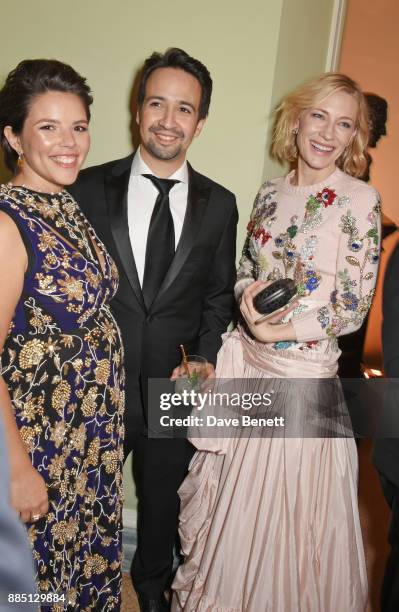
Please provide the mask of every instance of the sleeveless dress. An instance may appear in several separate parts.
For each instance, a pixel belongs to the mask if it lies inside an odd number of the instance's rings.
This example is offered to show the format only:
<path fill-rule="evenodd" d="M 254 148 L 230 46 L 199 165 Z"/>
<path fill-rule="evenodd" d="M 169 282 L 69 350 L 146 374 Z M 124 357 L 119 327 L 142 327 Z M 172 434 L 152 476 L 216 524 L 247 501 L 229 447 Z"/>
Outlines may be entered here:
<path fill-rule="evenodd" d="M 286 317 L 292 320 L 298 341 L 264 343 L 253 340 L 241 326 L 225 336 L 217 361 L 215 392 L 223 392 L 224 387 L 251 394 L 277 391 L 270 409 L 263 409 L 263 416 L 284 415 L 287 425 L 282 434 L 275 430 L 265 436 L 257 427 L 248 427 L 229 437 L 204 437 L 192 427 L 190 439 L 198 450 L 191 462 L 188 476 L 180 487 L 181 509 L 179 530 L 184 561 L 175 575 L 172 611 L 179 612 L 363 612 L 367 601 L 367 578 L 357 501 L 357 450 L 351 431 L 341 387 L 336 376 L 339 353 L 337 335 L 350 332 L 359 327 L 370 306 L 376 280 L 379 245 L 379 199 L 375 190 L 337 169 L 325 182 L 307 187 L 293 187 L 290 175 L 265 183 L 258 194 L 248 227 L 248 234 L 238 272 L 237 298 L 253 279 L 270 280 L 286 277 L 295 279 L 300 299 L 298 307 Z M 313 431 L 305 428 L 313 420 L 317 426 Z"/>
<path fill-rule="evenodd" d="M 49 499 L 49 513 L 27 527 L 37 571 L 37 585 L 40 592 L 65 593 L 65 602 L 53 603 L 52 610 L 84 611 L 93 610 L 114 612 L 120 609 L 121 573 L 121 530 L 124 388 L 123 352 L 120 333 L 108 304 L 117 290 L 118 276 L 115 265 L 71 196 L 65 191 L 54 195 L 35 192 L 23 187 L 1 185 L 0 190 L 0 210 L 8 214 L 17 225 L 27 250 L 29 260 L 22 291 L 0 361 L 0 372 L 8 387 L 18 427 L 33 465 L 46 481 Z M 95 241 L 103 257 L 104 269 L 91 240 Z"/>

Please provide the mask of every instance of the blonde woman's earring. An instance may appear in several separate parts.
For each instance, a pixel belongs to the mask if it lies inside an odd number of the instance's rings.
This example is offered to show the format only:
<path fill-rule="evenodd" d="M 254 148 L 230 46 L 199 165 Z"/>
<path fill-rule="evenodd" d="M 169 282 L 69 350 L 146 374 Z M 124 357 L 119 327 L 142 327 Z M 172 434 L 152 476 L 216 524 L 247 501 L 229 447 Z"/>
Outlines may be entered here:
<path fill-rule="evenodd" d="M 297 135 L 298 133 L 298 128 L 294 128 L 292 131 L 293 136 L 294 135 Z"/>

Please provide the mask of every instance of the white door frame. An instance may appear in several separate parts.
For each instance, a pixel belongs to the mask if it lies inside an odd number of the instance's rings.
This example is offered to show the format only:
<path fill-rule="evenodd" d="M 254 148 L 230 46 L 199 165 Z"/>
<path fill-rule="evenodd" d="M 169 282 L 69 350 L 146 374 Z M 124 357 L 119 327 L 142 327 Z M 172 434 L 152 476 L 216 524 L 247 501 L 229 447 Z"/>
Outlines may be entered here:
<path fill-rule="evenodd" d="M 337 71 L 340 57 L 341 46 L 347 8 L 348 0 L 334 0 L 329 41 L 325 69 L 327 71 Z"/>

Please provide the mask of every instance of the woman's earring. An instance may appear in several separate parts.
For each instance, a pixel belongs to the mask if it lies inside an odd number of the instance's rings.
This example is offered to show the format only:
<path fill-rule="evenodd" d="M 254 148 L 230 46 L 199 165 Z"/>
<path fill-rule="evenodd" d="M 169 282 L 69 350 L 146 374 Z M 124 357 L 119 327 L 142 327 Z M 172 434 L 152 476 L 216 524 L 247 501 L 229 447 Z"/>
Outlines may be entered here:
<path fill-rule="evenodd" d="M 19 153 L 18 156 L 17 164 L 18 168 L 20 168 L 21 169 L 23 165 L 23 153 Z"/>
<path fill-rule="evenodd" d="M 294 128 L 292 131 L 293 136 L 294 135 L 297 135 L 298 133 L 298 128 Z"/>

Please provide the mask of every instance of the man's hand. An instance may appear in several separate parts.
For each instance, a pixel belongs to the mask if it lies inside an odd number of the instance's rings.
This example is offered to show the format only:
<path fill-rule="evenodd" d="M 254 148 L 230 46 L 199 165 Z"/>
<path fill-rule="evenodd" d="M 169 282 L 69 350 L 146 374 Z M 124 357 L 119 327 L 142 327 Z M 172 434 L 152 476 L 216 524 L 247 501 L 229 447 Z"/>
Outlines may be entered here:
<path fill-rule="evenodd" d="M 175 380 L 181 376 L 185 376 L 186 374 L 186 369 L 182 362 L 179 366 L 175 367 L 171 375 L 170 380 L 174 381 Z M 215 378 L 215 371 L 214 366 L 210 362 L 206 362 L 204 365 L 205 371 L 206 371 L 206 375 L 205 380 L 207 380 Z"/>

